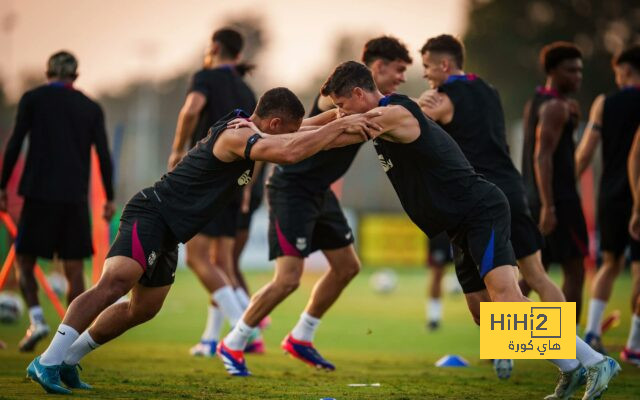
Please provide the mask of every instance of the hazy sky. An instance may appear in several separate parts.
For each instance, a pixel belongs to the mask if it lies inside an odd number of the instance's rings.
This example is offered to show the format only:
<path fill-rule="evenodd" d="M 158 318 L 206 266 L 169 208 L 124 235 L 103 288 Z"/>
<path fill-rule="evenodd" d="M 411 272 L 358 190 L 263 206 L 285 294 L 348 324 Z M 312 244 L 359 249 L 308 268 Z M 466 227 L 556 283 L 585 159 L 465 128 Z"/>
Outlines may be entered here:
<path fill-rule="evenodd" d="M 393 34 L 406 42 L 416 60 L 417 51 L 427 37 L 444 32 L 460 34 L 465 22 L 465 0 L 459 0 L 326 0 L 322 1 L 292 0 L 237 0 L 231 1 L 207 0 L 0 0 L 0 74 L 7 83 L 11 97 L 15 98 L 18 78 L 27 71 L 43 73 L 46 60 L 51 53 L 63 48 L 73 51 L 80 60 L 80 76 L 77 85 L 89 94 L 96 95 L 105 91 L 115 92 L 128 82 L 143 76 L 152 79 L 159 79 L 181 71 L 198 69 L 202 54 L 212 32 L 226 18 L 249 12 L 264 16 L 269 37 L 269 47 L 260 67 L 271 85 L 284 85 L 294 88 L 302 86 L 314 73 L 332 68 L 322 54 L 331 54 L 335 36 L 345 32 L 369 32 Z M 413 68 L 419 68 L 419 62 L 414 62 Z"/>

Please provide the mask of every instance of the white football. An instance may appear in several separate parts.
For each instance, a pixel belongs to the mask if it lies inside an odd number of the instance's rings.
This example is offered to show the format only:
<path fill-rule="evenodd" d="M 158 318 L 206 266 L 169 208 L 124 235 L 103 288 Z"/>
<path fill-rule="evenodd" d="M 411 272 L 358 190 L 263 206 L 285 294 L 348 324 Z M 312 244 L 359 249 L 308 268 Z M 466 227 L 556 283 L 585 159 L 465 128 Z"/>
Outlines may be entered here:
<path fill-rule="evenodd" d="M 68 282 L 63 274 L 56 272 L 52 272 L 47 276 L 47 280 L 49 284 L 55 293 L 60 297 L 66 294 L 68 286 Z"/>
<path fill-rule="evenodd" d="M 24 311 L 24 304 L 20 296 L 14 293 L 8 292 L 2 292 L 0 295 L 0 323 L 13 323 L 20 319 Z"/>
<path fill-rule="evenodd" d="M 373 274 L 370 279 L 370 284 L 373 290 L 378 293 L 388 293 L 392 292 L 395 288 L 397 284 L 397 275 L 395 271 L 387 268 L 378 271 Z"/>

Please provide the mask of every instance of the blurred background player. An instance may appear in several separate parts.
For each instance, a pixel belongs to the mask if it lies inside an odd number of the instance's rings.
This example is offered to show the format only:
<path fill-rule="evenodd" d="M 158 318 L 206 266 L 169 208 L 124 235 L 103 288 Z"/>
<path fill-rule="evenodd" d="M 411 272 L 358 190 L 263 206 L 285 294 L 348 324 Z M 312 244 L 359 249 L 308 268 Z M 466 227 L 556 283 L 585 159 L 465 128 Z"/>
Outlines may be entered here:
<path fill-rule="evenodd" d="M 633 311 L 629 335 L 626 346 L 621 354 L 621 358 L 625 361 L 640 365 L 640 270 L 637 265 L 632 270 L 632 281 L 633 285 L 631 303 Z M 629 231 L 633 240 L 640 241 L 640 126 L 636 131 L 632 148 L 630 152 L 628 163 L 629 175 L 633 197 L 633 208 L 630 222 L 629 223 Z"/>
<path fill-rule="evenodd" d="M 323 151 L 297 164 L 276 166 L 267 183 L 267 195 L 270 208 L 269 219 L 269 258 L 276 260 L 275 276 L 272 281 L 257 292 L 241 321 L 224 339 L 220 346 L 227 352 L 236 352 L 238 361 L 243 359 L 241 354 L 254 327 L 298 287 L 303 270 L 304 260 L 314 250 L 322 250 L 329 263 L 329 268 L 315 285 L 309 300 L 297 323 L 281 344 L 283 349 L 292 356 L 310 365 L 334 371 L 335 366 L 321 356 L 313 346 L 313 339 L 322 317 L 338 298 L 342 291 L 360 270 L 360 263 L 353 244 L 353 235 L 336 196 L 329 186 L 345 174 L 359 150 L 361 142 L 349 146 Z M 362 56 L 363 62 L 373 68 L 375 81 L 380 83 L 386 93 L 392 93 L 405 79 L 405 70 L 412 61 L 405 46 L 395 38 L 384 36 L 367 41 Z M 333 107 L 321 105 L 328 99 L 319 95 L 305 124 L 335 118 L 336 114 L 327 110 Z M 233 376 L 237 368 L 226 368 Z M 242 361 L 242 368 L 247 369 Z"/>
<path fill-rule="evenodd" d="M 640 286 L 640 242 L 630 237 L 628 228 L 633 206 L 633 198 L 630 183 L 633 175 L 627 175 L 627 162 L 636 131 L 640 123 L 640 46 L 635 46 L 621 52 L 613 58 L 612 63 L 618 90 L 607 95 L 600 95 L 593 102 L 587 127 L 576 154 L 576 172 L 578 177 L 584 172 L 591 162 L 599 143 L 602 142 L 602 156 L 603 168 L 599 186 L 597 219 L 600 235 L 600 249 L 602 253 L 602 264 L 594 278 L 592 284 L 585 338 L 586 342 L 599 351 L 605 352 L 601 339 L 601 327 L 603 314 L 612 292 L 614 282 L 626 264 L 625 251 L 629 246 L 634 286 L 632 294 L 632 309 L 636 309 L 636 299 Z M 626 348 L 622 357 L 640 363 L 639 343 L 634 344 L 635 351 Z M 638 317 L 632 318 L 632 329 L 640 330 Z M 629 172 L 636 171 L 632 168 Z"/>
<path fill-rule="evenodd" d="M 252 188 L 255 187 L 259 190 L 263 183 L 262 163 L 258 162 L 255 167 L 256 182 L 248 184 L 244 189 L 246 196 L 242 193 L 229 204 L 227 210 L 221 213 L 186 244 L 186 256 L 188 265 L 198 277 L 210 294 L 210 302 L 205 329 L 198 344 L 190 349 L 191 355 L 208 356 L 214 355 L 225 317 L 234 326 L 248 304 L 249 297 L 244 288 L 239 284 L 234 267 L 235 238 L 239 219 L 246 226 L 243 235 L 244 240 L 250 217 L 250 206 L 256 207 L 255 200 L 253 204 L 243 204 L 243 200 L 249 203 L 252 199 Z M 234 29 L 224 28 L 214 32 L 205 54 L 204 67 L 194 75 L 184 104 L 179 115 L 172 151 L 169 161 L 170 170 L 185 156 L 185 146 L 190 140 L 190 148 L 207 136 L 211 126 L 223 116 L 235 109 L 241 109 L 251 114 L 256 106 L 255 94 L 242 78 L 253 67 L 239 62 L 244 42 L 242 35 Z M 245 208 L 247 212 L 241 212 L 241 208 Z"/>
<path fill-rule="evenodd" d="M 545 87 L 538 87 L 534 96 L 525 107 L 524 120 L 524 138 L 522 162 L 522 173 L 532 215 L 544 237 L 544 246 L 542 250 L 542 260 L 546 268 L 551 263 L 560 263 L 564 274 L 562 289 L 567 301 L 576 303 L 576 324 L 580 319 L 584 276 L 583 258 L 588 254 L 588 239 L 585 220 L 576 185 L 574 158 L 575 145 L 573 135 L 579 120 L 579 104 L 568 96 L 579 89 L 582 78 L 582 56 L 580 51 L 573 43 L 555 42 L 544 47 L 540 54 L 540 61 L 546 74 Z M 525 294 L 529 293 L 531 286 L 522 280 L 521 285 Z"/>
<path fill-rule="evenodd" d="M 432 89 L 424 93 L 419 101 L 422 111 L 442 126 L 445 131 L 451 135 L 475 170 L 500 189 L 508 199 L 511 213 L 511 241 L 520 271 L 543 301 L 564 301 L 563 294 L 547 275 L 541 261 L 540 251 L 542 244 L 542 238 L 532 218 L 521 177 L 510 157 L 506 137 L 504 117 L 498 92 L 478 76 L 463 72 L 464 50 L 462 43 L 453 36 L 445 34 L 429 39 L 421 49 L 425 77 L 429 82 Z M 457 265 L 458 270 L 465 267 Z"/>
<path fill-rule="evenodd" d="M 63 261 L 64 271 L 68 283 L 67 298 L 69 303 L 84 291 L 83 259 L 93 254 L 88 197 L 91 151 L 94 145 L 98 155 L 103 184 L 108 202 L 104 205 L 103 216 L 108 222 L 114 213 L 112 179 L 112 166 L 105 128 L 103 112 L 99 105 L 74 88 L 73 84 L 77 77 L 78 61 L 70 52 L 62 51 L 52 54 L 47 63 L 47 83 L 25 93 L 19 102 L 14 130 L 6 149 L 0 186 L 0 210 L 7 211 L 7 185 L 19 156 L 24 139 L 29 135 L 29 142 L 26 162 L 18 193 L 25 197 L 15 242 L 21 292 L 29 308 L 30 325 L 19 346 L 21 351 L 32 351 L 37 343 L 50 332 L 38 300 L 38 288 L 34 274 L 34 268 L 37 257 L 52 259 L 55 255 Z"/>
<path fill-rule="evenodd" d="M 450 241 L 446 233 L 441 233 L 428 241 L 429 251 L 428 256 L 427 265 L 431 273 L 428 286 L 428 297 L 425 309 L 427 322 L 426 326 L 428 330 L 433 331 L 439 329 L 443 315 L 442 296 L 442 285 L 446 270 L 446 265 L 453 261 Z"/>

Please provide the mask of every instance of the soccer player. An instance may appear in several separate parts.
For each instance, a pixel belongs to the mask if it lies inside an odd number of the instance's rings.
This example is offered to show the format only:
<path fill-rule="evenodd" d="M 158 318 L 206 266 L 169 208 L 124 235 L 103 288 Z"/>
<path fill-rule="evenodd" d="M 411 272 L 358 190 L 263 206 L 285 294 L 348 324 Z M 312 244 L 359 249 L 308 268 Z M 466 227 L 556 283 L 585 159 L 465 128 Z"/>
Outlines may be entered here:
<path fill-rule="evenodd" d="M 77 364 L 83 356 L 133 327 L 149 320 L 159 311 L 174 279 L 177 260 L 177 245 L 188 241 L 235 198 L 242 187 L 250 182 L 255 160 L 285 163 L 297 162 L 328 146 L 339 146 L 363 139 L 358 136 L 370 133 L 368 116 L 357 116 L 342 118 L 320 128 L 292 134 L 283 134 L 299 129 L 304 113 L 304 108 L 296 96 L 286 88 L 276 88 L 268 91 L 262 96 L 251 119 L 265 134 L 248 129 L 227 129 L 227 123 L 237 117 L 250 117 L 241 110 L 230 113 L 211 128 L 209 135 L 195 146 L 174 169 L 166 174 L 151 187 L 145 188 L 131 198 L 124 209 L 117 237 L 109 252 L 103 273 L 98 283 L 73 301 L 47 350 L 31 362 L 27 369 L 27 375 L 49 392 L 67 394 L 71 391 L 61 385 L 61 381 L 69 388 L 87 389 L 91 387 L 80 380 Z M 131 289 L 132 293 L 130 301 L 113 303 Z"/>
<path fill-rule="evenodd" d="M 453 261 L 452 256 L 453 258 L 450 242 L 446 233 L 441 233 L 428 241 L 429 251 L 427 265 L 431 272 L 431 277 L 428 287 L 428 298 L 426 308 L 427 329 L 431 331 L 438 330 L 442 319 L 442 282 L 445 275 L 445 268 L 447 264 Z"/>
<path fill-rule="evenodd" d="M 421 98 L 419 103 L 424 113 L 435 121 L 455 140 L 475 171 L 497 186 L 505 195 L 509 203 L 511 223 L 511 242 L 518 265 L 524 277 L 533 289 L 538 293 L 543 301 L 565 301 L 562 292 L 549 278 L 542 264 L 540 252 L 542 244 L 542 238 L 529 209 L 521 176 L 511 160 L 506 139 L 504 117 L 498 92 L 478 76 L 463 72 L 464 50 L 462 43 L 453 36 L 445 34 L 429 39 L 421 49 L 425 76 L 433 90 L 426 92 Z M 473 294 L 464 291 L 467 296 L 479 295 L 482 288 L 469 288 Z M 464 270 L 468 268 L 463 265 L 456 265 L 457 269 Z M 468 258 L 464 258 L 464 262 L 474 262 Z"/>
<path fill-rule="evenodd" d="M 194 75 L 186 99 L 179 116 L 171 155 L 168 168 L 172 169 L 185 156 L 185 145 L 189 140 L 191 148 L 206 136 L 210 127 L 222 117 L 234 109 L 241 109 L 251 113 L 255 109 L 256 102 L 254 93 L 244 81 L 243 76 L 251 67 L 239 62 L 244 40 L 240 33 L 232 29 L 224 28 L 215 31 L 205 54 L 204 67 Z M 237 284 L 236 276 L 233 270 L 233 254 L 241 203 L 244 196 L 241 194 L 228 205 L 228 209 L 218 215 L 212 220 L 192 239 L 185 246 L 187 264 L 194 272 L 208 292 L 210 303 L 205 328 L 198 343 L 189 350 L 192 355 L 203 356 L 214 355 L 225 316 L 233 326 L 241 316 L 246 305 L 248 296 L 242 287 Z M 252 193 L 253 182 L 245 187 L 244 191 Z M 256 178 L 260 177 L 261 163 L 256 166 Z M 257 178 L 258 187 L 263 181 Z"/>
<path fill-rule="evenodd" d="M 88 199 L 91 147 L 95 146 L 98 155 L 103 184 L 107 198 L 102 215 L 108 222 L 114 213 L 112 180 L 112 167 L 105 128 L 103 113 L 99 105 L 72 86 L 78 75 L 77 70 L 78 62 L 73 54 L 61 50 L 50 57 L 47 64 L 47 83 L 25 93 L 19 102 L 14 130 L 6 148 L 0 185 L 0 210 L 7 211 L 7 197 L 6 188 L 21 150 L 25 137 L 29 135 L 29 144 L 24 171 L 20 183 L 19 194 L 25 197 L 15 242 L 21 292 L 29 308 L 30 325 L 19 345 L 20 351 L 32 351 L 38 342 L 50 333 L 37 296 L 38 288 L 34 274 L 34 267 L 37 257 L 52 259 L 55 254 L 61 259 L 68 284 L 67 299 L 69 303 L 84 291 L 83 259 L 93 255 Z"/>
<path fill-rule="evenodd" d="M 640 287 L 640 242 L 630 238 L 628 228 L 633 206 L 633 198 L 629 179 L 633 177 L 627 175 L 627 161 L 636 131 L 640 123 L 640 46 L 634 46 L 615 56 L 612 63 L 618 90 L 606 96 L 601 95 L 596 98 L 592 105 L 588 124 L 575 156 L 577 177 L 581 175 L 591 162 L 598 144 L 602 141 L 602 152 L 603 168 L 599 186 L 598 205 L 598 223 L 600 234 L 600 247 L 602 254 L 602 264 L 592 283 L 592 297 L 589 304 L 585 341 L 597 350 L 605 352 L 600 338 L 602 317 L 613 288 L 614 281 L 625 266 L 625 249 L 630 246 L 630 251 L 634 284 L 632 302 L 635 309 L 635 299 Z M 633 344 L 634 352 L 628 347 L 622 353 L 622 358 L 640 363 L 639 342 Z M 640 319 L 634 317 L 631 327 L 640 333 Z"/>
<path fill-rule="evenodd" d="M 276 166 L 273 174 L 267 182 L 267 195 L 270 208 L 269 243 L 270 247 L 269 258 L 277 260 L 274 279 L 256 293 L 241 320 L 220 344 L 218 353 L 222 359 L 228 372 L 232 375 L 245 376 L 249 374 L 244 361 L 243 351 L 253 330 L 263 318 L 298 287 L 303 270 L 304 259 L 314 250 L 322 250 L 329 263 L 329 268 L 316 284 L 309 300 L 299 320 L 290 333 L 282 342 L 282 348 L 292 356 L 310 365 L 329 370 L 335 370 L 334 365 L 322 357 L 313 346 L 313 339 L 322 317 L 337 299 L 344 288 L 359 271 L 360 263 L 353 245 L 353 235 L 335 195 L 330 188 L 331 184 L 346 173 L 360 147 L 360 143 L 353 145 L 321 152 L 297 164 Z M 405 46 L 395 38 L 385 36 L 371 40 L 365 45 L 362 60 L 373 68 L 375 78 L 390 94 L 401 83 L 405 81 L 404 72 L 411 59 Z M 336 114 L 332 111 L 323 111 L 316 104 L 308 121 L 321 121 Z"/>
<path fill-rule="evenodd" d="M 588 253 L 588 238 L 580 198 L 577 191 L 574 158 L 575 143 L 572 136 L 579 120 L 579 107 L 576 101 L 568 98 L 568 95 L 578 90 L 582 79 L 582 65 L 581 52 L 574 44 L 565 42 L 555 42 L 544 47 L 540 54 L 540 61 L 546 74 L 546 85 L 537 89 L 535 95 L 525 108 L 522 171 L 527 195 L 534 219 L 537 223 L 544 238 L 544 246 L 542 250 L 542 260 L 546 267 L 551 263 L 561 263 L 564 276 L 562 289 L 567 301 L 576 303 L 576 317 L 578 322 L 581 314 L 582 290 L 584 279 L 583 259 Z"/>
<path fill-rule="evenodd" d="M 633 240 L 640 241 L 640 127 L 638 127 L 630 153 L 628 161 L 629 176 L 633 195 L 633 208 L 631 218 L 629 224 L 629 231 Z M 639 288 L 640 284 L 640 269 L 636 264 L 632 270 L 633 280 L 634 284 L 631 301 L 633 312 L 629 336 L 626 346 L 621 354 L 621 358 L 626 361 L 640 366 L 640 292 Z"/>
<path fill-rule="evenodd" d="M 489 301 L 528 301 L 518 287 L 514 252 L 510 242 L 510 213 L 507 198 L 497 187 L 477 174 L 453 139 L 434 122 L 427 118 L 417 104 L 404 95 L 385 96 L 377 90 L 370 71 L 362 64 L 351 61 L 339 65 L 323 85 L 322 94 L 330 96 L 340 111 L 347 115 L 377 111 L 383 114 L 373 119 L 382 129 L 373 133 L 373 143 L 381 164 L 397 193 L 403 207 L 414 223 L 430 237 L 446 230 L 461 257 L 473 260 L 458 264 L 466 268 L 456 271 L 463 287 L 485 288 Z M 571 363 L 567 368 L 570 372 L 562 372 L 554 394 L 546 398 L 564 398 L 570 397 L 586 374 L 587 386 L 583 399 L 597 398 L 607 387 L 608 382 L 621 369 L 616 361 L 597 352 L 576 336 L 576 352 L 579 360 L 561 360 L 562 364 Z M 550 360 L 558 365 L 560 360 Z"/>

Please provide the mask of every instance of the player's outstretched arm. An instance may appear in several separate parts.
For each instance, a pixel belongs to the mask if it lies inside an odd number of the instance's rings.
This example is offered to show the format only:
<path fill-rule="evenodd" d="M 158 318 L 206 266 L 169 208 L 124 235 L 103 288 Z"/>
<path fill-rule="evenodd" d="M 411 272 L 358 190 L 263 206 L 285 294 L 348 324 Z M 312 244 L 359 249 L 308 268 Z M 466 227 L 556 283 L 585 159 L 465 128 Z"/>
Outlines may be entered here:
<path fill-rule="evenodd" d="M 312 117 L 306 118 L 303 120 L 302 125 L 303 127 L 312 126 L 322 126 L 337 119 L 340 115 L 337 109 L 333 108 Z"/>
<path fill-rule="evenodd" d="M 8 206 L 6 188 L 20 154 L 22 144 L 24 140 L 31 128 L 32 113 L 30 96 L 26 93 L 20 100 L 18 106 L 13 133 L 9 139 L 3 158 L 2 174 L 0 180 L 0 211 L 6 211 Z"/>
<path fill-rule="evenodd" d="M 535 176 L 542 207 L 541 206 L 539 227 L 542 233 L 546 235 L 550 233 L 555 229 L 557 222 L 553 197 L 552 181 L 553 171 L 553 154 L 561 137 L 564 125 L 569 117 L 568 109 L 563 103 L 557 100 L 551 100 L 542 106 L 540 110 L 539 122 L 536 128 L 536 144 L 534 152 L 534 166 Z"/>
<path fill-rule="evenodd" d="M 199 116 L 206 103 L 206 98 L 204 94 L 198 91 L 192 91 L 187 96 L 184 104 L 179 113 L 172 150 L 168 163 L 168 170 L 173 169 L 186 153 L 185 147 L 187 143 L 192 136 L 196 128 Z"/>
<path fill-rule="evenodd" d="M 374 124 L 370 122 L 372 115 L 354 115 L 337 120 L 314 130 L 275 135 L 270 135 L 263 133 L 258 133 L 260 137 L 250 148 L 249 157 L 254 160 L 272 162 L 280 164 L 289 164 L 296 163 L 322 150 L 337 137 L 353 126 L 360 126 L 364 132 L 368 132 Z M 244 158 L 247 141 L 258 129 L 240 128 L 234 133 L 222 136 L 223 146 L 235 156 Z M 366 140 L 366 134 L 362 134 L 362 141 Z"/>
<path fill-rule="evenodd" d="M 635 134 L 634 140 L 628 158 L 628 175 L 633 197 L 633 203 L 632 216 L 629 225 L 629 231 L 632 237 L 636 240 L 640 240 L 640 125 Z"/>
<path fill-rule="evenodd" d="M 416 139 L 420 134 L 420 129 L 418 121 L 415 118 L 405 107 L 398 105 L 382 107 L 374 108 L 364 115 L 372 115 L 371 121 L 377 125 L 379 129 L 370 132 L 371 139 L 379 137 L 382 139 L 398 143 L 409 143 Z M 377 113 L 380 115 L 373 115 Z"/>
<path fill-rule="evenodd" d="M 603 109 L 605 96 L 601 94 L 593 102 L 590 112 L 589 121 L 586 128 L 575 155 L 576 177 L 580 177 L 591 162 L 596 149 L 601 139 L 601 129 Z"/>

